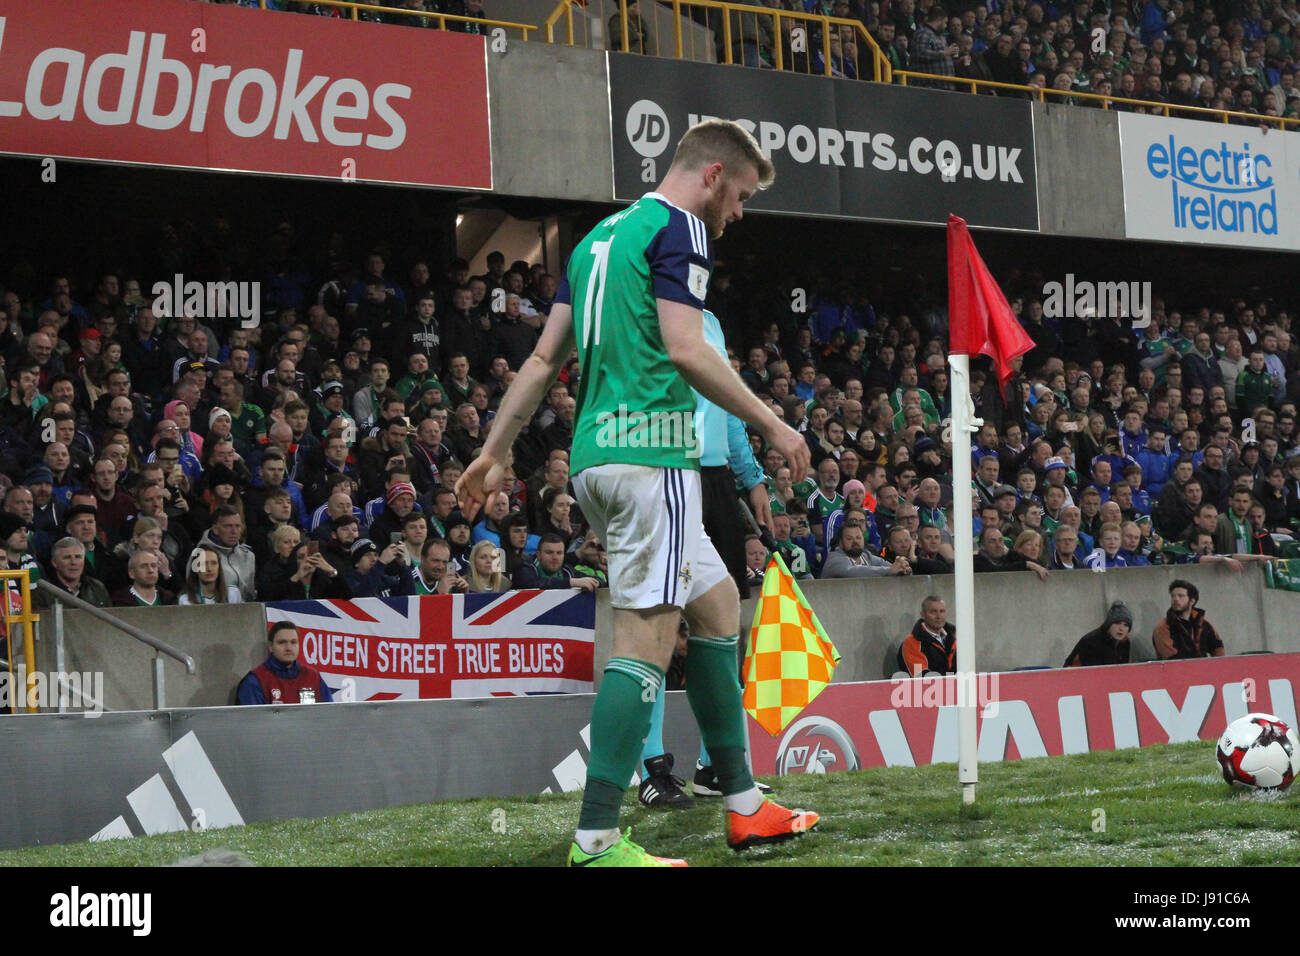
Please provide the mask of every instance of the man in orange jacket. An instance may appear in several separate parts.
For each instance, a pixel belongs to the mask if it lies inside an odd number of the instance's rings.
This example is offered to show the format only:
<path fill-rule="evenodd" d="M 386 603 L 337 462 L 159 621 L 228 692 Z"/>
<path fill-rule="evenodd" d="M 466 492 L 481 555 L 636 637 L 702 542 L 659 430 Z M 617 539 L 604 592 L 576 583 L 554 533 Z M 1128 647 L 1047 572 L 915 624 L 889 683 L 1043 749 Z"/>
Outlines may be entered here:
<path fill-rule="evenodd" d="M 1205 618 L 1205 612 L 1196 606 L 1199 599 L 1199 590 L 1190 582 L 1178 578 L 1169 584 L 1170 606 L 1164 619 L 1157 624 L 1153 634 L 1153 645 L 1159 659 L 1191 659 L 1208 656 L 1225 656 L 1224 644 L 1214 628 Z"/>
<path fill-rule="evenodd" d="M 936 674 L 941 676 L 956 673 L 956 656 L 955 627 L 947 622 L 947 609 L 944 600 L 934 594 L 923 599 L 920 617 L 900 646 L 897 659 L 899 669 L 914 677 Z"/>

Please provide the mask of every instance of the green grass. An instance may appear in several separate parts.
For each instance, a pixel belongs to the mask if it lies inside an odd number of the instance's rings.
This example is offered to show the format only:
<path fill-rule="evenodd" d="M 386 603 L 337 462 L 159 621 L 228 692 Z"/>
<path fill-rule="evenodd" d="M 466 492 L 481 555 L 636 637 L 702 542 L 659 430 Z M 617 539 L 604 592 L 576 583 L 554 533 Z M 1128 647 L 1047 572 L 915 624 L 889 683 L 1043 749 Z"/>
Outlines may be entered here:
<path fill-rule="evenodd" d="M 1293 865 L 1300 853 L 1300 793 L 1258 794 L 1226 786 L 1213 763 L 1213 741 L 1074 756 L 1015 761 L 982 766 L 976 806 L 961 807 L 954 765 L 869 770 L 828 775 L 767 778 L 785 805 L 815 808 L 824 816 L 818 830 L 789 844 L 734 854 L 722 842 L 720 801 L 703 801 L 692 811 L 653 812 L 642 809 L 630 791 L 623 822 L 652 853 L 684 857 L 694 865 L 978 865 Z M 386 866 L 393 865 L 550 866 L 562 863 L 579 808 L 578 793 L 553 796 L 447 802 L 206 832 L 23 849 L 0 853 L 0 865 L 122 866 L 163 864 L 219 846 L 237 850 L 259 865 Z"/>

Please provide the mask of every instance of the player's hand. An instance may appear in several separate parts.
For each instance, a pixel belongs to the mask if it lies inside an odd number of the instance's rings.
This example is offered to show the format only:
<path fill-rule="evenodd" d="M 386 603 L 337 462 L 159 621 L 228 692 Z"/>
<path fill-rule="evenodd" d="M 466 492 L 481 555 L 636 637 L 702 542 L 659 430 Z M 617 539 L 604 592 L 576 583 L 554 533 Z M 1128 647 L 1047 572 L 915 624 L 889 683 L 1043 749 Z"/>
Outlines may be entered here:
<path fill-rule="evenodd" d="M 769 494 L 765 484 L 761 481 L 749 490 L 749 499 L 755 519 L 760 526 L 770 531 L 774 529 Z"/>
<path fill-rule="evenodd" d="M 490 494 L 500 491 L 504 483 L 506 463 L 499 462 L 485 452 L 481 452 L 469 465 L 456 483 L 455 490 L 462 513 L 467 520 L 472 522 L 487 501 Z"/>
<path fill-rule="evenodd" d="M 766 436 L 770 446 L 782 453 L 791 472 L 792 483 L 797 483 L 805 477 L 810 465 L 811 455 L 809 447 L 800 434 L 784 423 L 774 418 Z"/>

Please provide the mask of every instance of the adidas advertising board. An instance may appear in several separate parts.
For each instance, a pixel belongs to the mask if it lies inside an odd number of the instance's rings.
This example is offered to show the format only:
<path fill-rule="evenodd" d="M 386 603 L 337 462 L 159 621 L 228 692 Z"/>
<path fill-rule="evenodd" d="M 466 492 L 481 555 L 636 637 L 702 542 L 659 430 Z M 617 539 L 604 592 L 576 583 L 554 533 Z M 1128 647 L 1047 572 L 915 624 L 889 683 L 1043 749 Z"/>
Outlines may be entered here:
<path fill-rule="evenodd" d="M 1119 121 L 1127 238 L 1295 250 L 1300 247 L 1300 133 L 1132 114 L 1120 114 Z"/>
<path fill-rule="evenodd" d="M 748 201 L 746 209 L 805 215 L 940 224 L 955 209 L 972 225 L 1038 232 L 1039 214 L 1032 118 L 1030 102 L 765 71 L 672 61 L 622 54 L 608 55 L 615 199 L 632 201 L 654 188 L 666 172 L 676 143 L 690 125 L 710 117 L 734 119 L 751 132 L 778 168 L 775 184 Z"/>

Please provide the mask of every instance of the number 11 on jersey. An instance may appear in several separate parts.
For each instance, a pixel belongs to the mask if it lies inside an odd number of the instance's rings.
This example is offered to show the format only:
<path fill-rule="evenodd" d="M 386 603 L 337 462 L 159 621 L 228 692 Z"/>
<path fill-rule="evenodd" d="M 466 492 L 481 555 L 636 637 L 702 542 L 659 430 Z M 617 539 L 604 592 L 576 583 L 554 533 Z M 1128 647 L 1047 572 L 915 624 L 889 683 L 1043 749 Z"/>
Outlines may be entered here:
<path fill-rule="evenodd" d="M 583 349 L 588 348 L 589 344 L 600 345 L 600 326 L 609 250 L 613 239 L 593 242 L 591 246 L 591 253 L 595 261 L 590 275 L 584 304 L 583 321 Z M 594 324 L 594 344 L 592 333 Z"/>

